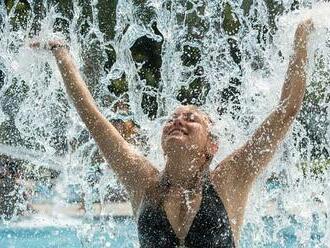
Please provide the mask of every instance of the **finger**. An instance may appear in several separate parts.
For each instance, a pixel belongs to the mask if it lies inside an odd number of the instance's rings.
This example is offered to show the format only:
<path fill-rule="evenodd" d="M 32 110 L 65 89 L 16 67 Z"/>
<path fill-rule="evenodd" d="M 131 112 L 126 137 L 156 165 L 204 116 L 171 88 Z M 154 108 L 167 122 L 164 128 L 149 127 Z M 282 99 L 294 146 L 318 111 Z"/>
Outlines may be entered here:
<path fill-rule="evenodd" d="M 302 22 L 302 26 L 308 31 L 310 31 L 314 30 L 314 24 L 312 19 L 310 18 Z"/>
<path fill-rule="evenodd" d="M 30 42 L 29 45 L 31 48 L 40 48 L 41 43 L 38 41 L 32 41 L 34 42 Z"/>
<path fill-rule="evenodd" d="M 54 47 L 58 47 L 65 46 L 65 42 L 64 42 L 60 40 L 50 40 L 48 43 L 49 47 L 54 48 Z"/>
<path fill-rule="evenodd" d="M 31 48 L 38 49 L 51 50 L 51 42 L 46 42 L 34 41 L 29 44 L 29 45 Z"/>
<path fill-rule="evenodd" d="M 313 23 L 312 19 L 309 19 L 307 22 L 307 26 L 310 32 L 311 31 L 315 29 L 314 22 Z"/>

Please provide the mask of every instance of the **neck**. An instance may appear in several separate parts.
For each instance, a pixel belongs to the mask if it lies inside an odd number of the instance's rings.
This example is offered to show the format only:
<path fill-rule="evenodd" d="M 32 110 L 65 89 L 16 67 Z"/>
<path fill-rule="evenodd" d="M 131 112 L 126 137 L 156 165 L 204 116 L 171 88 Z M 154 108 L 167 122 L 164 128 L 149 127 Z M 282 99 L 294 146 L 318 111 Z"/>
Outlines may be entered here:
<path fill-rule="evenodd" d="M 167 159 L 164 174 L 166 182 L 171 186 L 169 187 L 174 187 L 181 188 L 185 190 L 198 190 L 201 184 L 201 180 L 203 179 L 204 173 L 207 168 L 206 164 L 208 161 L 204 155 L 199 154 L 198 156 L 194 155 L 195 156 L 190 156 L 186 154 L 182 154 L 186 156 L 168 156 Z"/>

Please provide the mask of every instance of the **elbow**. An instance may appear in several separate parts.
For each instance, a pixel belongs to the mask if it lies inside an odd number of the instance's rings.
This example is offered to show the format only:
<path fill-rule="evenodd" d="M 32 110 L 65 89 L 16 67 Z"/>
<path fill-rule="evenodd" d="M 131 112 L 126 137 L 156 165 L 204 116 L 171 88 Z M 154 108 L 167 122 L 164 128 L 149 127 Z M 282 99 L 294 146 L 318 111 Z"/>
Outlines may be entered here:
<path fill-rule="evenodd" d="M 300 111 L 301 107 L 301 104 L 297 103 L 293 103 L 288 106 L 281 106 L 281 110 L 283 118 L 285 123 L 291 123 L 296 117 Z"/>
<path fill-rule="evenodd" d="M 293 106 L 291 106 L 287 109 L 287 113 L 288 117 L 289 117 L 293 118 L 297 116 L 300 111 L 301 108 L 301 104 L 293 104 Z"/>

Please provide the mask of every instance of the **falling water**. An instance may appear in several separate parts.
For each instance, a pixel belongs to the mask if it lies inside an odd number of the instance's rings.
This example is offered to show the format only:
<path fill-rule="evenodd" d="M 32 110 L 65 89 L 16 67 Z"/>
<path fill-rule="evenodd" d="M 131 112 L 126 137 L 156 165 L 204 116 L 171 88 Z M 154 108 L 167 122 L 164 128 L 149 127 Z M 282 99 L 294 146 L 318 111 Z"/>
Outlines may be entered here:
<path fill-rule="evenodd" d="M 88 203 L 88 187 L 85 175 L 98 156 L 98 150 L 66 95 L 61 78 L 52 54 L 41 49 L 34 51 L 27 45 L 33 40 L 66 39 L 76 62 L 83 74 L 102 113 L 109 119 L 133 119 L 141 128 L 140 132 L 150 145 L 137 147 L 161 168 L 164 164 L 160 149 L 159 135 L 164 117 L 182 102 L 200 105 L 215 122 L 214 132 L 219 137 L 220 151 L 215 160 L 214 165 L 246 141 L 278 102 L 292 50 L 294 31 L 300 21 L 309 17 L 313 18 L 315 29 L 309 45 L 309 60 L 306 69 L 308 73 L 307 91 L 303 108 L 272 162 L 256 182 L 250 197 L 241 239 L 241 247 L 326 247 L 330 242 L 330 225 L 328 221 L 330 197 L 329 172 L 329 122 L 330 34 L 329 5 L 312 1 L 305 1 L 299 4 L 295 1 L 271 2 L 258 0 L 246 1 L 235 0 L 226 2 L 209 0 L 197 1 L 162 1 L 158 0 L 142 1 L 118 0 L 115 15 L 115 24 L 110 36 L 99 19 L 102 1 L 93 0 L 88 7 L 73 2 L 69 13 L 50 3 L 41 5 L 30 3 L 32 10 L 24 21 L 17 22 L 17 0 L 9 12 L 1 5 L 0 10 L 0 75 L 1 81 L 0 97 L 1 101 L 0 118 L 1 141 L 6 149 L 0 148 L 2 153 L 15 157 L 16 150 L 44 166 L 52 162 L 50 158 L 56 158 L 63 171 L 60 177 L 62 188 L 57 194 L 62 195 L 65 186 L 73 182 L 83 185 Z M 161 64 L 157 65 L 141 60 L 135 52 L 138 45 L 147 41 L 151 46 L 152 52 L 161 58 Z M 109 91 L 108 86 L 122 81 L 127 81 L 127 92 L 119 95 Z M 112 221 L 95 227 L 99 232 L 112 231 L 116 228 Z M 89 239 L 87 234 L 92 235 L 86 222 L 80 226 L 82 240 Z M 130 109 L 124 113 L 113 110 L 119 102 L 126 102 Z M 113 174 L 109 173 L 100 183 L 101 192 L 106 190 L 105 184 L 109 180 L 114 185 Z M 43 154 L 38 162 L 35 154 Z"/>

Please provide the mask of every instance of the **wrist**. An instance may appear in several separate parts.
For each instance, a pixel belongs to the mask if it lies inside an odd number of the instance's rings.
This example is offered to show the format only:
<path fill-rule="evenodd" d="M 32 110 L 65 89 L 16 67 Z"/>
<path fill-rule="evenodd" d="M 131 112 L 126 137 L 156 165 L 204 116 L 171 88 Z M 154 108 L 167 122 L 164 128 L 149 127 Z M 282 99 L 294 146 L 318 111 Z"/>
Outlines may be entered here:
<path fill-rule="evenodd" d="M 50 49 L 50 50 L 55 57 L 58 58 L 62 58 L 69 55 L 69 47 L 65 45 L 66 46 L 62 45 L 60 46 L 56 46 Z"/>
<path fill-rule="evenodd" d="M 297 52 L 306 52 L 307 54 L 307 42 L 304 38 L 304 40 L 300 40 L 296 42 L 295 42 L 294 46 L 294 50 Z"/>

